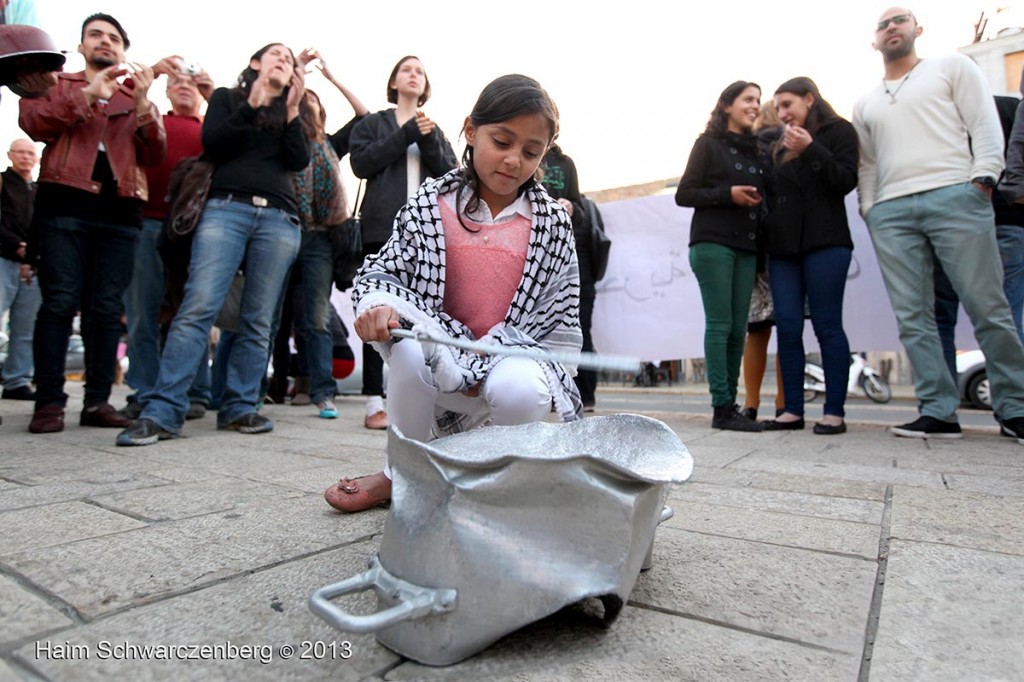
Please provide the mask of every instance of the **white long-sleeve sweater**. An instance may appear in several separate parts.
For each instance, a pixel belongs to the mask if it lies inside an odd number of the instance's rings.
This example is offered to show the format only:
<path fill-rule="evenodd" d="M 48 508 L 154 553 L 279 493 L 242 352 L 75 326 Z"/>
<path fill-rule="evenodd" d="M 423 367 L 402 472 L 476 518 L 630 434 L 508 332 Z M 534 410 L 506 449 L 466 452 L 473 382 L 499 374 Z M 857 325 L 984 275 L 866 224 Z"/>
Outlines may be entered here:
<path fill-rule="evenodd" d="M 957 54 L 922 60 L 905 80 L 881 82 L 855 104 L 853 122 L 859 137 L 860 155 L 858 191 L 862 216 L 874 203 L 966 182 L 975 177 L 986 176 L 998 179 L 1004 167 L 1003 135 L 992 95 L 979 68 L 967 57 Z M 895 100 L 886 92 L 884 85 L 895 94 Z"/>

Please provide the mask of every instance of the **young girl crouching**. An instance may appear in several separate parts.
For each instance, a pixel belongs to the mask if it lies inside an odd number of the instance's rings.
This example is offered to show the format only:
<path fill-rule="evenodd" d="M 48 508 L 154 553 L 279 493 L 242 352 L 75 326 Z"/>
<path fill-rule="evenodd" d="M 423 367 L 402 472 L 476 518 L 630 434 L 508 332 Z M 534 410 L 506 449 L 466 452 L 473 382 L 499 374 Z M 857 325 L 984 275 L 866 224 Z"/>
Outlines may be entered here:
<path fill-rule="evenodd" d="M 566 212 L 539 184 L 536 171 L 558 132 L 557 107 L 534 79 L 519 75 L 507 75 L 492 81 L 482 92 L 463 128 L 467 143 L 460 168 L 425 183 L 397 216 L 392 236 L 379 253 L 368 257 L 356 280 L 353 295 L 356 310 L 355 331 L 363 341 L 371 343 L 389 364 L 388 394 L 392 422 L 405 436 L 424 441 L 486 424 L 513 425 L 539 421 L 554 409 L 563 421 L 576 420 L 583 409 L 573 379 L 576 367 L 518 357 L 474 354 L 447 346 L 391 339 L 391 329 L 416 326 L 435 335 L 484 340 L 496 345 L 540 348 L 556 352 L 579 352 L 583 341 L 578 317 L 579 278 L 571 222 Z M 354 479 L 344 478 L 324 492 L 327 502 L 340 511 L 357 512 L 387 502 L 391 496 L 391 472 L 386 465 L 382 472 Z"/>

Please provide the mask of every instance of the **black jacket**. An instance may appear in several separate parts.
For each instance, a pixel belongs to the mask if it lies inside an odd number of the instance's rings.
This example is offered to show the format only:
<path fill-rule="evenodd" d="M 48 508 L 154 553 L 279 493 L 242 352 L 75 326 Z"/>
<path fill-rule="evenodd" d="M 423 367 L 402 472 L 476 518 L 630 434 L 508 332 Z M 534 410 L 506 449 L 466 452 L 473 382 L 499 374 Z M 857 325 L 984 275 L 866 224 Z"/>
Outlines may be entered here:
<path fill-rule="evenodd" d="M 27 181 L 11 167 L 0 175 L 0 229 L 0 257 L 17 262 L 28 262 L 16 254 L 22 242 L 29 242 L 29 234 L 33 211 L 33 203 L 36 191 L 36 183 Z"/>
<path fill-rule="evenodd" d="M 577 170 L 572 159 L 563 153 L 558 145 L 553 145 L 542 161 L 543 176 L 542 183 L 550 196 L 555 199 L 566 199 L 574 206 L 571 218 L 576 245 L 577 257 L 580 275 L 581 296 L 593 297 L 595 293 L 592 260 L 590 252 L 592 243 L 590 232 L 591 226 L 579 187 Z"/>
<path fill-rule="evenodd" d="M 765 251 L 772 256 L 797 256 L 822 248 L 839 246 L 853 248 L 845 206 L 845 196 L 857 186 L 858 140 L 853 126 L 843 118 L 825 123 L 817 132 L 811 144 L 794 160 L 774 166 L 769 176 L 769 213 L 767 221 Z"/>
<path fill-rule="evenodd" d="M 756 186 L 763 197 L 764 192 L 762 168 L 757 155 L 757 139 L 752 135 L 743 135 L 727 132 L 723 134 L 705 133 L 698 137 L 691 151 L 687 166 L 676 191 L 676 204 L 695 208 L 690 230 L 690 245 L 703 242 L 716 243 L 740 250 L 755 252 L 757 248 L 758 229 L 763 209 L 759 206 L 749 207 L 739 206 L 732 201 L 731 188 L 737 185 Z"/>
<path fill-rule="evenodd" d="M 409 144 L 417 143 L 421 154 L 421 182 L 428 177 L 439 177 L 456 166 L 456 158 L 451 146 L 439 127 L 425 137 L 420 134 L 415 116 L 399 128 L 393 108 L 365 116 L 352 131 L 349 148 L 352 170 L 357 177 L 366 179 L 366 187 L 359 210 L 361 217 L 363 245 L 381 245 L 391 237 L 395 217 L 408 200 L 406 152 Z"/>

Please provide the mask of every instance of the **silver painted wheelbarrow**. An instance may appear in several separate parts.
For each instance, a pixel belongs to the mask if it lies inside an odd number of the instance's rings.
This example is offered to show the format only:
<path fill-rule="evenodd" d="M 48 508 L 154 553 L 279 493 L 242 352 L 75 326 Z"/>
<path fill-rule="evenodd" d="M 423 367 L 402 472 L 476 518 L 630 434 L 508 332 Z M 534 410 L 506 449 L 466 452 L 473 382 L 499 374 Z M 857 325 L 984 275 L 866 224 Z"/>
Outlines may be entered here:
<path fill-rule="evenodd" d="M 393 499 L 380 547 L 366 572 L 313 593 L 309 608 L 337 629 L 350 632 L 375 632 L 378 642 L 399 654 L 428 665 L 448 665 L 475 654 L 503 636 L 585 598 L 598 597 L 604 602 L 606 623 L 613 620 L 628 597 L 642 568 L 648 567 L 657 524 L 672 513 L 664 505 L 671 485 L 689 479 L 693 461 L 680 439 L 662 422 L 637 415 L 614 415 L 561 424 L 540 423 L 511 427 L 489 427 L 425 443 L 406 439 L 392 427 L 387 445 L 393 477 Z M 373 588 L 378 596 L 378 612 L 359 616 L 342 610 L 330 600 Z"/>

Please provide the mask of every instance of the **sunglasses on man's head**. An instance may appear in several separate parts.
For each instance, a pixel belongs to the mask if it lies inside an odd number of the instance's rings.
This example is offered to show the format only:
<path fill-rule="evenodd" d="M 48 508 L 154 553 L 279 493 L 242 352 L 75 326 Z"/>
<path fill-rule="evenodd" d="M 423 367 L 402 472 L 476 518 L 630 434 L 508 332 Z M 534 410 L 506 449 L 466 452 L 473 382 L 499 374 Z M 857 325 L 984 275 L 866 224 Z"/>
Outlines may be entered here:
<path fill-rule="evenodd" d="M 911 20 L 911 14 L 903 14 L 901 15 L 897 15 L 880 21 L 877 26 L 877 31 L 881 31 L 886 30 L 889 26 L 891 24 L 901 25 Z"/>

